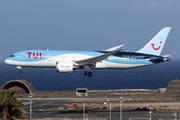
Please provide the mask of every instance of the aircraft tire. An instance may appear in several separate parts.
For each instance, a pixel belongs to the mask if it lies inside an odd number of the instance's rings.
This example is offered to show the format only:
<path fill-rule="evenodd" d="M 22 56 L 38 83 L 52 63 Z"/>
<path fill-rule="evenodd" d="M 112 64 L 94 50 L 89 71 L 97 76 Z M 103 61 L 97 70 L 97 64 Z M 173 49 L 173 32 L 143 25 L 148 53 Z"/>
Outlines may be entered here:
<path fill-rule="evenodd" d="M 88 76 L 88 72 L 86 70 L 84 73 L 84 76 Z"/>
<path fill-rule="evenodd" d="M 88 77 L 92 77 L 93 73 L 92 72 L 88 72 Z"/>
<path fill-rule="evenodd" d="M 22 70 L 19 70 L 19 74 L 22 74 Z"/>

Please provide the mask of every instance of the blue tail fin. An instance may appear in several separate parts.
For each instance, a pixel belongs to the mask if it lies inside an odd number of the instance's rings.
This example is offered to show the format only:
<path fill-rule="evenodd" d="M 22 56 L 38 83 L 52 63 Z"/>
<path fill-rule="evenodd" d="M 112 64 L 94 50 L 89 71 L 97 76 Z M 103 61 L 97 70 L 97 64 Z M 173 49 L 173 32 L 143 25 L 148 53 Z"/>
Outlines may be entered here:
<path fill-rule="evenodd" d="M 168 35 L 171 29 L 171 27 L 167 27 L 165 28 L 164 28 L 146 44 L 141 50 L 140 50 L 136 52 L 142 53 L 155 55 L 159 56 L 160 55 L 164 45 L 166 41 Z"/>

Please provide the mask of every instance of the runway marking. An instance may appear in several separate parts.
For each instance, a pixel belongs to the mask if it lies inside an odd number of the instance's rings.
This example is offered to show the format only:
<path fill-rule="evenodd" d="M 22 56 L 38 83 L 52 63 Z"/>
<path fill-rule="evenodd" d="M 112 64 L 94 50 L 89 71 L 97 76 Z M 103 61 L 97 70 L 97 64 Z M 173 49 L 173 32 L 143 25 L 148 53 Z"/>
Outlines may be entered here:
<path fill-rule="evenodd" d="M 160 115 L 163 116 L 173 116 L 171 114 L 163 113 L 165 114 L 162 113 L 160 114 L 151 114 L 153 116 L 157 115 L 160 116 Z M 150 114 L 145 114 L 145 115 L 149 115 Z"/>
<path fill-rule="evenodd" d="M 48 102 L 40 105 L 45 105 L 53 103 L 53 101 L 52 101 L 50 102 Z"/>
<path fill-rule="evenodd" d="M 33 107 L 46 105 L 54 102 L 52 101 L 50 102 L 49 102 L 42 104 L 33 104 Z"/>

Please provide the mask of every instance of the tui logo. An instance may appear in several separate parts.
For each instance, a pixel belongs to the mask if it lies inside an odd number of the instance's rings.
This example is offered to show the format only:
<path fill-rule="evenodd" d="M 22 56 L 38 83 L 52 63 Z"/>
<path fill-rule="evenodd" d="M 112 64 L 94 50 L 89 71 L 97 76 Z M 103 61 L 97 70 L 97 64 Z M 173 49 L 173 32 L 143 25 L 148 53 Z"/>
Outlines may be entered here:
<path fill-rule="evenodd" d="M 162 41 L 160 41 L 160 45 L 157 47 L 156 48 L 154 43 L 151 44 L 151 45 L 154 50 L 159 50 L 161 47 Z"/>
<path fill-rule="evenodd" d="M 40 52 L 41 53 L 35 52 L 27 52 L 28 56 L 28 58 L 34 58 L 35 59 L 40 58 L 41 60 L 42 56 L 42 53 Z"/>

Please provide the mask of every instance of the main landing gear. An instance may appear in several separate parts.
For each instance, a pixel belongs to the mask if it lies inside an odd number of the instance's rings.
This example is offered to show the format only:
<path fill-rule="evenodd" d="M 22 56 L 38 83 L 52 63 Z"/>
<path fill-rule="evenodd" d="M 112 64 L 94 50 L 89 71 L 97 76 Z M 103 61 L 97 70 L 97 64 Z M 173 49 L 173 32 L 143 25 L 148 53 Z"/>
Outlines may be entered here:
<path fill-rule="evenodd" d="M 22 71 L 21 66 L 17 66 L 17 69 L 19 69 L 19 74 L 22 74 Z"/>
<path fill-rule="evenodd" d="M 93 73 L 91 72 L 85 71 L 84 74 L 84 76 L 92 77 Z"/>

